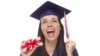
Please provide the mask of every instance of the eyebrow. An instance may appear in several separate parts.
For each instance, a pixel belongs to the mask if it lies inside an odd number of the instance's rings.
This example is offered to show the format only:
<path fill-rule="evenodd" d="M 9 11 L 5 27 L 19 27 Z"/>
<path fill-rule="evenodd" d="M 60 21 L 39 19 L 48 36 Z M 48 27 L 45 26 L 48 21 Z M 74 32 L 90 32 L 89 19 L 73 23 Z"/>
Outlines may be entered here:
<path fill-rule="evenodd" d="M 41 19 L 41 21 L 44 21 L 48 19 L 43 18 L 45 19 Z M 54 17 L 51 19 L 55 20 L 58 19 Z"/>
<path fill-rule="evenodd" d="M 51 18 L 54 19 L 58 19 L 56 18 Z"/>
<path fill-rule="evenodd" d="M 40 21 L 45 21 L 47 19 L 43 19 Z"/>

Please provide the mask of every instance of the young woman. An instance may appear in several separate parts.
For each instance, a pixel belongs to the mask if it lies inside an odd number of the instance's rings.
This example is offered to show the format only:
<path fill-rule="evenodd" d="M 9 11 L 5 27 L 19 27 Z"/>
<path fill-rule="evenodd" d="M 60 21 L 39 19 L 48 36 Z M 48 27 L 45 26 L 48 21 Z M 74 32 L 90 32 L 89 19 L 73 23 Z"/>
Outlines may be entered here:
<path fill-rule="evenodd" d="M 35 48 L 30 51 L 26 53 L 22 51 L 21 55 L 24 56 L 78 56 L 78 53 L 75 47 L 76 43 L 74 41 L 70 40 L 68 40 L 65 44 L 64 39 L 64 30 L 63 26 L 61 22 L 61 18 L 64 17 L 64 11 L 65 11 L 67 15 L 70 11 L 71 10 L 66 9 L 55 4 L 51 2 L 48 1 L 45 3 L 32 14 L 31 16 L 39 20 L 40 20 L 39 28 L 38 32 L 38 36 L 40 36 L 42 40 L 43 44 L 42 46 L 35 46 Z"/>

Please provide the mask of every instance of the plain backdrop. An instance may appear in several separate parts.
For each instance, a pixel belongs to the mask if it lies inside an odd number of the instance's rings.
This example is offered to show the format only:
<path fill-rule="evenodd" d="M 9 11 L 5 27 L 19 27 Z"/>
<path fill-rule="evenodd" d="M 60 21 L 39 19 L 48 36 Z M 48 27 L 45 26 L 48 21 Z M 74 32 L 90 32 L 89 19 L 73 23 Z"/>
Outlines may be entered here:
<path fill-rule="evenodd" d="M 0 0 L 0 56 L 19 56 L 20 52 L 20 43 L 24 40 L 26 40 L 32 38 L 36 38 L 37 36 L 38 27 L 39 21 L 35 19 L 30 17 L 30 14 L 34 11 L 42 4 L 46 1 L 48 0 Z M 71 10 L 72 11 L 68 16 L 67 14 L 68 28 L 70 36 L 70 39 L 76 41 L 77 44 L 76 47 L 78 51 L 80 56 L 100 56 L 100 5 L 99 7 L 100 3 L 99 0 L 49 0 L 51 1 L 62 6 Z M 64 25 L 64 21 L 62 18 L 62 22 Z M 65 37 L 65 42 L 66 40 L 66 35 Z"/>

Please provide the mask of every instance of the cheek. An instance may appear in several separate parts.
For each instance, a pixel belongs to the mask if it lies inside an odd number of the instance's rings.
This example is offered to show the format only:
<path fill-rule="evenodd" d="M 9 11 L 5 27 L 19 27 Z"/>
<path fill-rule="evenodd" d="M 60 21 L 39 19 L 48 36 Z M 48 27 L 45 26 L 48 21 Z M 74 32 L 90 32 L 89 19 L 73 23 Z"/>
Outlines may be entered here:
<path fill-rule="evenodd" d="M 59 31 L 61 30 L 60 24 L 58 24 L 55 25 L 58 32 Z"/>
<path fill-rule="evenodd" d="M 46 27 L 45 25 L 41 25 L 41 29 L 43 33 L 44 34 Z"/>
<path fill-rule="evenodd" d="M 56 27 L 56 30 L 57 35 L 59 35 L 61 28 L 59 24 L 57 25 L 56 25 L 55 29 Z"/>

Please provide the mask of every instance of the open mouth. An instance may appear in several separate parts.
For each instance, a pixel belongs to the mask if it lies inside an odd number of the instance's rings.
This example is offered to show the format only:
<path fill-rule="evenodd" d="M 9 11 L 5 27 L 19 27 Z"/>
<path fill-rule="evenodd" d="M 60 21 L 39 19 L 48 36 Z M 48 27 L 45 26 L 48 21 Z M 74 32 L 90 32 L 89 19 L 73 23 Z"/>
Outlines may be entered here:
<path fill-rule="evenodd" d="M 48 37 L 54 37 L 55 33 L 55 30 L 47 30 L 47 33 Z"/>

